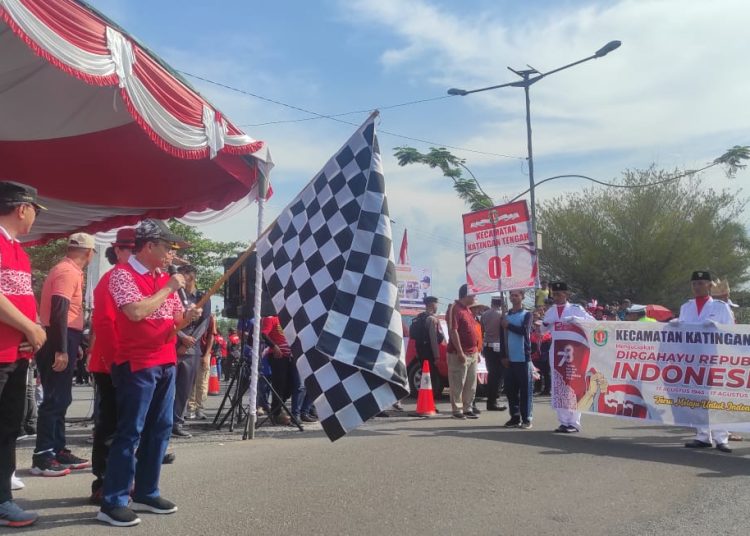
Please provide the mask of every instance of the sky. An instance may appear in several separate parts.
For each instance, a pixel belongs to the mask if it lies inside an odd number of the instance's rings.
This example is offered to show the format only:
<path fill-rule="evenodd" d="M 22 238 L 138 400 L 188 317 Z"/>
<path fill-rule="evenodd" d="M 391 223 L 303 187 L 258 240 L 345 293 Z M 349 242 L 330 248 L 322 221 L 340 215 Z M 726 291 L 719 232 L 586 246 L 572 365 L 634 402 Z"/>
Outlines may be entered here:
<path fill-rule="evenodd" d="M 446 304 L 465 280 L 461 215 L 469 211 L 440 172 L 416 165 L 399 168 L 392 151 L 405 144 L 426 152 L 431 147 L 447 147 L 464 160 L 490 196 L 499 203 L 529 188 L 523 89 L 506 88 L 460 97 L 446 97 L 448 87 L 473 89 L 517 80 L 508 68 L 523 69 L 528 65 L 545 72 L 588 56 L 611 40 L 622 40 L 622 46 L 611 54 L 547 77 L 530 88 L 535 180 L 562 174 L 581 174 L 607 181 L 618 177 L 623 170 L 656 166 L 666 169 L 702 167 L 734 145 L 750 145 L 750 72 L 746 69 L 750 3 L 740 0 L 535 1 L 341 0 L 259 2 L 244 0 L 220 0 L 210 3 L 194 0 L 88 0 L 188 78 L 198 91 L 247 133 L 268 143 L 276 165 L 271 177 L 275 194 L 267 204 L 266 221 L 271 221 L 351 135 L 372 109 L 380 108 L 379 135 L 396 251 L 407 228 L 411 264 L 433 269 L 433 291 Z M 253 206 L 225 221 L 201 228 L 211 239 L 252 241 L 257 233 L 257 208 Z M 552 200 L 590 185 L 581 179 L 561 179 L 536 188 L 537 201 Z M 749 170 L 730 180 L 720 170 L 705 175 L 707 185 L 741 194 L 750 184 Z M 325 120 L 266 99 L 322 114 L 357 113 Z M 434 98 L 419 104 L 387 108 L 393 105 Z M 202 81 L 191 74 L 241 91 Z"/>

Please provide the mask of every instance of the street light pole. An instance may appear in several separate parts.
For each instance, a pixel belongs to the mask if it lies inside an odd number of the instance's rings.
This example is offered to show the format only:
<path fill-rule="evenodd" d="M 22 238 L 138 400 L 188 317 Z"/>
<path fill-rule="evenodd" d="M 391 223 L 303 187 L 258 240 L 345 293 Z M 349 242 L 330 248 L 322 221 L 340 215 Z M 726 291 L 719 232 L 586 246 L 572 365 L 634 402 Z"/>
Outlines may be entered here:
<path fill-rule="evenodd" d="M 463 96 L 474 93 L 508 87 L 523 87 L 525 95 L 527 142 L 527 155 L 529 171 L 529 188 L 531 211 L 531 236 L 532 244 L 536 247 L 537 242 L 536 227 L 535 188 L 530 107 L 530 86 L 547 76 L 591 60 L 603 57 L 621 46 L 621 42 L 616 40 L 609 42 L 590 56 L 544 73 L 538 71 L 531 66 L 526 70 L 518 71 L 508 67 L 512 72 L 521 77 L 520 81 L 507 83 L 471 90 L 452 88 L 447 91 L 448 95 Z"/>

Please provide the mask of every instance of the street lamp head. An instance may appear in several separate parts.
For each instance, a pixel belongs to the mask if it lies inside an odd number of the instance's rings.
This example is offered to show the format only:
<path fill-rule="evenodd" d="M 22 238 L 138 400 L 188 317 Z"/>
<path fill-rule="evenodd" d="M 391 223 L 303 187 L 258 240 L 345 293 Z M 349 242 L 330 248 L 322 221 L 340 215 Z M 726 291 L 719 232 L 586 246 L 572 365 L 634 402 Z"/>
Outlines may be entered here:
<path fill-rule="evenodd" d="M 615 50 L 621 46 L 621 41 L 617 40 L 611 41 L 595 52 L 594 56 L 598 58 L 604 57 L 611 52 Z"/>
<path fill-rule="evenodd" d="M 446 92 L 450 95 L 456 96 L 456 95 L 460 96 L 464 96 L 468 93 L 466 90 L 455 88 L 451 88 Z"/>

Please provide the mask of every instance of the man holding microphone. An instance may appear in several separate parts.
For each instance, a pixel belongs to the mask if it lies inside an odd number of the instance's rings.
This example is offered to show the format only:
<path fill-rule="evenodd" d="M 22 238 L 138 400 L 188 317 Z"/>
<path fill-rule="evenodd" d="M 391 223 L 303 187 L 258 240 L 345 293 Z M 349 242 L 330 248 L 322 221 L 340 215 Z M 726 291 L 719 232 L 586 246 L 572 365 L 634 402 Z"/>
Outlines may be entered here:
<path fill-rule="evenodd" d="M 115 387 L 118 423 L 107 462 L 102 505 L 96 518 L 114 526 L 133 526 L 141 522 L 135 511 L 144 511 L 160 514 L 171 514 L 178 509 L 173 503 L 161 497 L 159 486 L 161 464 L 171 434 L 175 390 L 176 332 L 196 318 L 197 312 L 192 305 L 183 316 L 183 306 L 176 293 L 186 285 L 182 274 L 167 275 L 165 271 L 173 250 L 184 241 L 170 231 L 162 221 L 147 219 L 136 229 L 134 254 L 125 264 L 119 265 L 112 272 L 109 289 L 117 308 L 116 319 L 118 342 L 112 373 L 112 380 Z M 128 507 L 131 485 L 134 481 L 132 505 Z"/>

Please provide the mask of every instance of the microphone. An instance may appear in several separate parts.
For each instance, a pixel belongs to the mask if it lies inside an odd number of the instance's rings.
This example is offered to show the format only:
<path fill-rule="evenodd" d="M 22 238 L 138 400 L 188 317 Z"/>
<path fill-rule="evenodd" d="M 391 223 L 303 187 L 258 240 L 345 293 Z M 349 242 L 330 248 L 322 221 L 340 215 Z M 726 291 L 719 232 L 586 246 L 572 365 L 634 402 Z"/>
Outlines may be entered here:
<path fill-rule="evenodd" d="M 191 304 L 187 296 L 186 292 L 184 288 L 179 288 L 177 291 L 179 298 L 185 309 L 188 309 Z M 171 275 L 175 275 L 178 271 L 176 267 L 171 263 L 167 268 L 168 273 Z"/>

